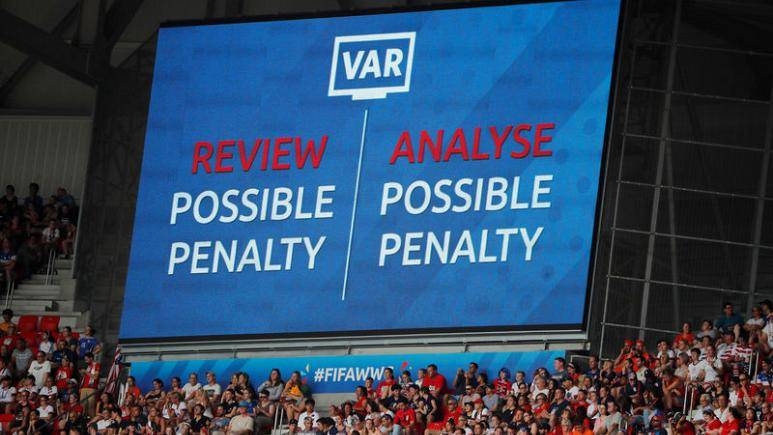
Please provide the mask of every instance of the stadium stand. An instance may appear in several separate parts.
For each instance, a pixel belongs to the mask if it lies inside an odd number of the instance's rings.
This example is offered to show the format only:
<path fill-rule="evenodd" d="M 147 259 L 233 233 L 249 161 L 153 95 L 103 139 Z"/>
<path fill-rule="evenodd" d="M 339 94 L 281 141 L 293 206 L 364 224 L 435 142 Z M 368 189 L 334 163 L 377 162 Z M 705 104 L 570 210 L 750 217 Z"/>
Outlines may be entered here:
<path fill-rule="evenodd" d="M 696 333 L 687 322 L 678 335 L 658 341 L 656 349 L 650 351 L 642 340 L 624 340 L 617 357 L 601 360 L 595 355 L 575 362 L 556 357 L 552 366 L 526 374 L 517 367 L 480 367 L 474 362 L 466 369 L 458 368 L 455 378 L 444 377 L 433 364 L 421 369 L 425 376 L 413 380 L 414 373 L 385 370 L 383 380 L 368 380 L 343 401 L 314 396 L 295 371 L 285 379 L 277 368 L 270 373 L 232 373 L 228 384 L 219 384 L 216 373 L 189 373 L 185 383 L 178 375 L 166 381 L 156 378 L 151 389 L 142 392 L 130 375 L 120 390 L 99 379 L 102 345 L 90 327 L 79 337 L 66 326 L 59 331 L 50 328 L 57 320 L 22 316 L 18 326 L 11 321 L 13 313 L 7 310 L 0 328 L 3 333 L 0 396 L 4 412 L 0 417 L 4 430 L 13 433 L 65 433 L 72 427 L 83 433 L 145 433 L 149 434 L 252 433 L 299 434 L 313 433 L 458 435 L 663 433 L 752 434 L 770 433 L 773 429 L 773 389 L 770 359 L 773 340 L 773 304 L 767 299 L 754 308 L 752 318 L 744 320 L 730 303 L 716 320 L 705 320 Z"/>
<path fill-rule="evenodd" d="M 39 195 L 39 185 L 33 181 L 29 186 L 28 195 L 23 198 L 17 197 L 15 185 L 6 185 L 4 197 L 0 198 L 0 265 L 3 270 L 0 282 L 3 298 L 0 302 L 5 307 L 27 315 L 18 319 L 19 333 L 28 333 L 35 330 L 57 331 L 60 324 L 75 327 L 82 327 L 86 322 L 83 314 L 74 310 L 74 296 L 75 282 L 71 272 L 79 209 L 75 199 L 65 188 L 60 187 L 46 199 Z"/>

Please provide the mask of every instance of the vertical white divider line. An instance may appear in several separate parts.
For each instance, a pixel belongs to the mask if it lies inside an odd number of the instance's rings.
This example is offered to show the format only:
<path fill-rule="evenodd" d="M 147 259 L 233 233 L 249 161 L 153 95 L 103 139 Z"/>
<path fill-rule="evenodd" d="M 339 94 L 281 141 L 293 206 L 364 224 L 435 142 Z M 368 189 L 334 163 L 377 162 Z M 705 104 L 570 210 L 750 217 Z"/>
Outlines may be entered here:
<path fill-rule="evenodd" d="M 359 188 L 362 164 L 366 130 L 368 118 L 368 109 L 366 108 L 364 112 L 363 123 L 361 135 L 361 139 L 354 191 L 354 197 L 351 217 L 347 250 L 341 300 L 345 300 L 346 296 L 350 261 L 355 219 L 356 214 Z"/>

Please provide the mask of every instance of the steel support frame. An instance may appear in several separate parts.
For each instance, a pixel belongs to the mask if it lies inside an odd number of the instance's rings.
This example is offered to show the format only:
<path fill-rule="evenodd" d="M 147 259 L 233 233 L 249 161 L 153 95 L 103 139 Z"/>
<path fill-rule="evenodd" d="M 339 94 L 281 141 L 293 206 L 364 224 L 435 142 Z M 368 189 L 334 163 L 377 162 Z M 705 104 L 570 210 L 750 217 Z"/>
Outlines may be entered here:
<path fill-rule="evenodd" d="M 773 86 L 771 86 L 771 90 L 765 136 L 765 146 L 760 171 L 754 222 L 753 243 L 749 275 L 748 294 L 746 313 L 747 317 L 750 316 L 751 310 L 756 296 L 757 286 L 757 281 L 762 232 L 764 221 L 764 211 L 766 203 L 765 199 L 768 181 L 769 168 L 773 157 Z"/>
<path fill-rule="evenodd" d="M 99 76 L 105 73 L 104 68 L 92 60 L 90 54 L 87 50 L 75 47 L 66 43 L 62 39 L 43 30 L 5 10 L 0 9 L 0 40 L 12 47 L 31 56 L 79 81 L 91 86 L 95 85 Z"/>
<path fill-rule="evenodd" d="M 681 19 L 681 13 L 683 0 L 676 0 L 669 56 L 664 105 L 661 117 L 657 167 L 650 220 L 645 273 L 640 311 L 639 328 L 646 328 L 647 322 L 652 273 L 655 257 L 655 250 L 657 226 L 664 173 L 665 169 L 666 151 L 669 146 L 670 130 L 670 122 L 672 95 L 676 70 L 676 58 L 678 50 L 677 44 Z M 638 338 L 643 340 L 647 331 L 643 329 L 639 329 Z"/>
<path fill-rule="evenodd" d="M 35 56 L 28 56 L 22 63 L 0 87 L 0 106 L 8 96 L 14 90 L 16 86 L 37 63 L 39 59 Z M 60 38 L 67 28 L 69 28 L 75 21 L 80 19 L 83 4 L 79 2 L 74 5 L 56 25 L 51 32 L 52 37 Z"/>

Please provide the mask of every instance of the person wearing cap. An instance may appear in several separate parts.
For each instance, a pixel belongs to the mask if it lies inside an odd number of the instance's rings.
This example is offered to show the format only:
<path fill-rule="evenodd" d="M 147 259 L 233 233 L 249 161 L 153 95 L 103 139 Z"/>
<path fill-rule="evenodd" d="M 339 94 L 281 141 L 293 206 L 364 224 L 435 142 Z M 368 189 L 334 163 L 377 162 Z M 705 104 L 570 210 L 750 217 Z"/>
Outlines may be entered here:
<path fill-rule="evenodd" d="M 364 435 L 382 435 L 379 430 L 378 426 L 374 420 L 373 415 L 367 415 L 364 419 L 364 427 L 363 431 Z"/>
<path fill-rule="evenodd" d="M 472 412 L 470 416 L 471 419 L 476 422 L 487 421 L 489 417 L 490 413 L 488 409 L 486 408 L 482 398 L 478 398 L 473 401 L 473 408 Z"/>
<path fill-rule="evenodd" d="M 254 428 L 254 420 L 248 413 L 248 402 L 244 401 L 239 401 L 236 415 L 231 418 L 225 432 L 231 435 L 252 435 Z"/>
<path fill-rule="evenodd" d="M 709 409 L 705 409 L 702 413 L 704 423 L 703 425 L 703 429 L 705 433 L 709 433 L 711 431 L 715 431 L 720 430 L 722 426 L 722 422 L 717 417 L 713 410 Z"/>
<path fill-rule="evenodd" d="M 485 393 L 482 397 L 485 407 L 492 413 L 497 413 L 499 409 L 500 402 L 504 402 L 504 398 L 508 395 L 501 397 L 495 392 L 495 388 L 492 384 L 488 384 L 484 386 Z"/>

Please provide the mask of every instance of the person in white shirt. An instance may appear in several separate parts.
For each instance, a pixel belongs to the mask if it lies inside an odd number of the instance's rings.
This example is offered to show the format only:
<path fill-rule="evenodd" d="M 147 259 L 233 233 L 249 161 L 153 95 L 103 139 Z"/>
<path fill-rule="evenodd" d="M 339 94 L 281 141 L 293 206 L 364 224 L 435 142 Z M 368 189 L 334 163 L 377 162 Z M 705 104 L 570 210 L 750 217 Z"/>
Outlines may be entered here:
<path fill-rule="evenodd" d="M 49 402 L 48 397 L 44 396 L 39 397 L 40 404 L 37 409 L 40 415 L 40 418 L 47 421 L 51 421 L 55 415 L 54 408 Z"/>
<path fill-rule="evenodd" d="M 54 403 L 58 394 L 58 388 L 54 385 L 53 376 L 48 376 L 43 387 L 41 387 L 38 394 L 41 396 L 45 396 L 49 398 L 50 403 Z"/>
<path fill-rule="evenodd" d="M 0 379 L 7 377 L 11 378 L 12 377 L 12 373 L 11 372 L 7 366 L 6 362 L 1 358 L 0 359 Z"/>
<path fill-rule="evenodd" d="M 314 409 L 315 403 L 314 399 L 307 399 L 305 403 L 305 408 L 303 412 L 299 415 L 298 420 L 299 422 L 303 421 L 307 417 L 312 417 L 312 426 L 316 428 L 318 420 L 319 420 L 320 416 Z"/>
<path fill-rule="evenodd" d="M 193 400 L 195 392 L 202 388 L 202 385 L 198 381 L 196 372 L 189 375 L 189 381 L 182 388 L 185 395 L 184 401 L 187 402 Z"/>
<path fill-rule="evenodd" d="M 8 414 L 12 413 L 15 401 L 16 389 L 12 384 L 12 380 L 10 376 L 4 376 L 0 382 L 0 405 L 3 409 L 3 413 Z"/>
<path fill-rule="evenodd" d="M 35 386 L 39 388 L 43 386 L 47 377 L 51 374 L 52 370 L 51 362 L 46 359 L 46 354 L 38 350 L 35 360 L 30 363 L 28 371 L 28 374 L 34 376 L 35 380 Z"/>
<path fill-rule="evenodd" d="M 200 388 L 206 393 L 208 399 L 212 402 L 217 403 L 219 402 L 222 390 L 221 386 L 217 383 L 215 374 L 209 370 L 206 375 L 207 384 Z"/>
<path fill-rule="evenodd" d="M 46 355 L 47 360 L 51 356 L 55 350 L 55 344 L 53 340 L 51 340 L 50 335 L 48 331 L 43 331 L 41 334 L 41 340 L 38 346 L 38 350 Z"/>

